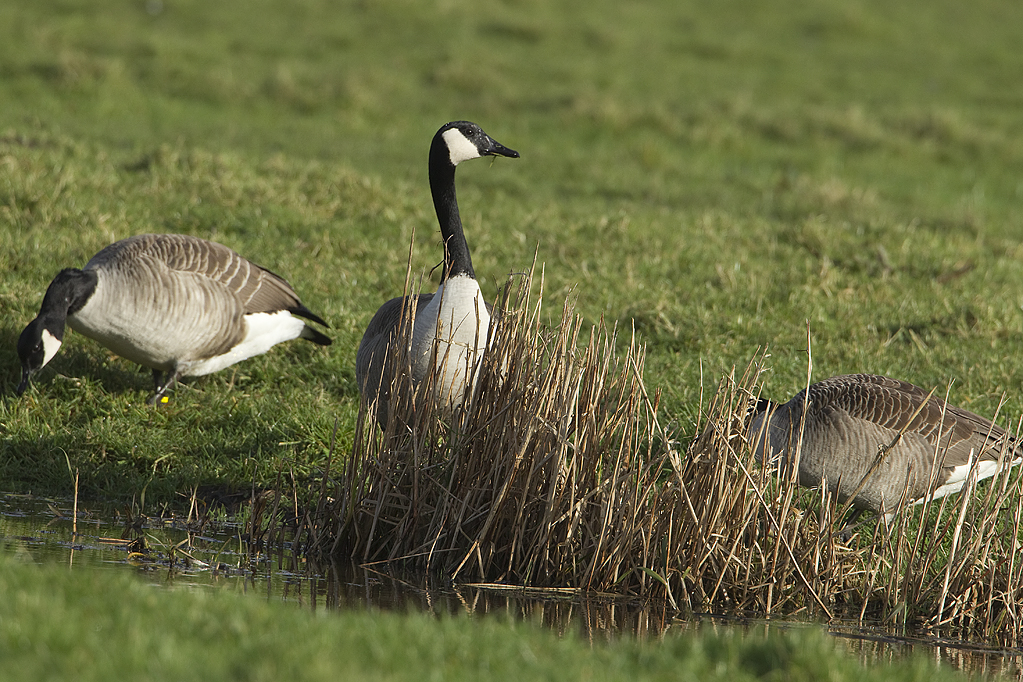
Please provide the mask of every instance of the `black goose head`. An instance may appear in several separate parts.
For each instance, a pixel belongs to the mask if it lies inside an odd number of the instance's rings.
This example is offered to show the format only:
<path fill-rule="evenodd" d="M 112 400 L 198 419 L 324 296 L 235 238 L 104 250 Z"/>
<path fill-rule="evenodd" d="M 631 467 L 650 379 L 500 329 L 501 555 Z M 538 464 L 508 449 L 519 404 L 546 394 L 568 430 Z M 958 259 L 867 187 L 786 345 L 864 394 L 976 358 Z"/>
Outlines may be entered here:
<path fill-rule="evenodd" d="M 17 350 L 22 367 L 22 379 L 15 392 L 18 396 L 22 395 L 28 386 L 31 376 L 49 362 L 54 357 L 62 344 L 63 330 L 64 324 L 58 324 L 41 315 L 28 324 L 20 335 L 17 346 Z"/>
<path fill-rule="evenodd" d="M 519 153 L 495 141 L 476 124 L 468 121 L 455 121 L 446 124 L 439 129 L 432 140 L 429 159 L 429 176 L 432 195 L 445 246 L 445 256 L 442 280 L 458 275 L 475 276 L 458 209 L 454 178 L 456 166 L 463 161 L 484 156 L 501 156 L 518 159 Z"/>
<path fill-rule="evenodd" d="M 16 390 L 17 395 L 22 395 L 29 383 L 31 376 L 45 365 L 56 355 L 62 344 L 67 316 L 80 310 L 90 298 L 96 288 L 98 277 L 95 272 L 69 268 L 61 271 L 51 282 L 46 291 L 38 316 L 29 323 L 20 335 L 17 348 L 22 367 L 22 379 Z"/>
<path fill-rule="evenodd" d="M 442 126 L 434 138 L 434 146 L 442 145 L 447 152 L 447 160 L 453 168 L 463 161 L 484 156 L 502 156 L 512 158 L 520 158 L 519 153 L 497 142 L 486 133 L 477 124 L 467 121 L 455 121 Z"/>
<path fill-rule="evenodd" d="M 755 402 L 751 402 L 747 409 L 746 422 L 750 423 L 754 417 L 763 412 L 769 412 L 777 409 L 778 404 L 765 398 L 757 398 Z"/>

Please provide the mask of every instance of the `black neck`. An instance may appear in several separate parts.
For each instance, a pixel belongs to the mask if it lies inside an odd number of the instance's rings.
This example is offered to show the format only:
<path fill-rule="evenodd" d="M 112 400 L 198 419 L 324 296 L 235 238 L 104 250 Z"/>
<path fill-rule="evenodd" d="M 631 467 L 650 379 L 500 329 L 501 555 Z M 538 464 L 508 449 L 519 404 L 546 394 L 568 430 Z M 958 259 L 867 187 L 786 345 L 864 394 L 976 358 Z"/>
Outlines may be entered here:
<path fill-rule="evenodd" d="M 95 272 L 68 268 L 61 271 L 51 282 L 45 294 L 40 310 L 39 317 L 47 320 L 46 328 L 58 338 L 62 339 L 63 329 L 67 316 L 75 313 L 83 307 L 95 290 L 98 278 Z"/>
<path fill-rule="evenodd" d="M 455 167 L 451 162 L 448 148 L 442 137 L 438 133 L 431 146 L 429 160 L 429 176 L 432 195 L 445 246 L 444 265 L 442 275 L 442 282 L 451 276 L 466 275 L 475 278 L 474 272 L 468 246 L 465 239 L 457 202 L 454 179 Z"/>

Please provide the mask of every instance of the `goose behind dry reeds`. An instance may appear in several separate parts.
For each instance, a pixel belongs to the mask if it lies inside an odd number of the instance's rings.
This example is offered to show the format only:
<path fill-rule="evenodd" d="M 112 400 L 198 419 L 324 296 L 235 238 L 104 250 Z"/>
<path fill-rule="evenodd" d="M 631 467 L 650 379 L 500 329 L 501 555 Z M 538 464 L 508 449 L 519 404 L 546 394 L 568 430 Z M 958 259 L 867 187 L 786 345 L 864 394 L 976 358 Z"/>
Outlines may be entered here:
<path fill-rule="evenodd" d="M 304 323 L 303 318 L 328 326 L 302 304 L 291 285 L 279 276 L 251 262 L 225 246 L 188 235 L 168 234 L 144 234 L 121 240 L 102 249 L 81 269 L 64 269 L 49 284 L 38 315 L 22 332 L 17 347 L 23 370 L 19 395 L 27 388 L 31 375 L 49 362 L 62 345 L 65 323 L 121 356 L 153 370 L 155 393 L 150 402 L 159 401 L 180 376 L 197 376 L 211 373 L 268 350 L 277 343 L 300 337 L 321 345 L 330 345 L 330 339 Z"/>
<path fill-rule="evenodd" d="M 459 214 L 455 188 L 455 169 L 462 161 L 487 156 L 519 157 L 519 153 L 496 142 L 477 125 L 466 121 L 455 121 L 442 126 L 433 138 L 429 154 L 429 182 L 445 248 L 441 282 L 436 293 L 390 299 L 375 314 L 362 338 L 356 359 L 356 379 L 366 405 L 376 404 L 377 421 L 384 426 L 388 417 L 392 371 L 387 359 L 395 350 L 394 345 L 400 343 L 402 318 L 409 315 L 409 306 L 415 305 L 409 361 L 413 386 L 418 385 L 432 370 L 437 369 L 436 397 L 441 405 L 454 406 L 460 404 L 471 374 L 482 358 L 490 326 L 490 312 L 477 282 Z"/>
<path fill-rule="evenodd" d="M 783 405 L 762 399 L 755 408 L 749 432 L 758 458 L 762 461 L 789 461 L 801 437 L 797 480 L 803 486 L 818 486 L 824 480 L 841 503 L 849 499 L 857 509 L 893 514 L 902 500 L 915 504 L 961 491 L 974 465 L 979 479 L 992 476 L 1002 466 L 1013 466 L 1021 462 L 1021 448 L 1015 437 L 983 417 L 949 404 L 912 384 L 882 376 L 860 374 L 833 377 L 810 386 Z M 880 452 L 883 456 L 875 467 Z"/>

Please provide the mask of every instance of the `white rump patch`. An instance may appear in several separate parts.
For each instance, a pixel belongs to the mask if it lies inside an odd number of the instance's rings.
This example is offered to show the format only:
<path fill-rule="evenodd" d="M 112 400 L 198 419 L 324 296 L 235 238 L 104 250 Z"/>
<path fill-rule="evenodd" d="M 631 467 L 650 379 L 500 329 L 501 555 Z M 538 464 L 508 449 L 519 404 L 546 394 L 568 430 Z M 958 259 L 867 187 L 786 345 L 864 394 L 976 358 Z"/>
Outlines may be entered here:
<path fill-rule="evenodd" d="M 463 161 L 480 157 L 481 155 L 476 145 L 472 142 L 457 128 L 452 128 L 445 131 L 442 136 L 449 150 L 449 155 L 452 165 L 456 166 Z"/>
<path fill-rule="evenodd" d="M 44 351 L 44 358 L 41 366 L 45 366 L 58 352 L 62 344 L 63 343 L 44 328 L 41 334 L 41 338 Z"/>
<path fill-rule="evenodd" d="M 935 489 L 929 498 L 937 499 L 960 492 L 969 477 L 973 464 L 970 462 L 953 468 L 947 481 L 942 485 Z M 999 468 L 997 461 L 989 460 L 983 460 L 976 464 L 976 480 L 983 480 L 996 474 Z M 1020 459 L 1012 461 L 1006 461 L 1005 469 L 1020 463 Z M 927 498 L 926 496 L 914 502 L 914 504 L 922 504 Z"/>
<path fill-rule="evenodd" d="M 183 362 L 178 365 L 178 371 L 184 376 L 200 376 L 212 373 L 251 357 L 267 352 L 271 347 L 279 343 L 297 338 L 305 326 L 304 321 L 287 311 L 279 311 L 275 313 L 256 313 L 243 316 L 247 329 L 245 337 L 228 352 L 212 358 L 190 362 Z"/>

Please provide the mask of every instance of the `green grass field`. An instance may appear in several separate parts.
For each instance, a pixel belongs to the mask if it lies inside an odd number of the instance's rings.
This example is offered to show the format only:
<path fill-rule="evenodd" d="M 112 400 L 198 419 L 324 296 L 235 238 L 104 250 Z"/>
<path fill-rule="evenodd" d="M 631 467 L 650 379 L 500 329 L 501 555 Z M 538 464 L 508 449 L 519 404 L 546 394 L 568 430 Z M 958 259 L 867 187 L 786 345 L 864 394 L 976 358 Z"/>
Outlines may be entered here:
<path fill-rule="evenodd" d="M 544 270 L 549 311 L 574 295 L 585 318 L 633 326 L 648 348 L 647 385 L 663 391 L 662 413 L 691 436 L 701 397 L 721 374 L 767 345 L 773 368 L 765 393 L 784 398 L 806 382 L 806 323 L 810 324 L 815 378 L 855 371 L 885 373 L 942 390 L 953 379 L 952 401 L 990 416 L 1007 393 L 1006 415 L 1021 413 L 1023 134 L 1016 25 L 1022 10 L 993 1 L 964 9 L 956 3 L 805 2 L 787 6 L 583 3 L 487 2 L 468 12 L 456 3 L 217 3 L 149 1 L 86 7 L 60 1 L 0 7 L 0 365 L 0 480 L 8 490 L 69 493 L 68 461 L 80 470 L 82 494 L 121 500 L 146 490 L 150 501 L 168 502 L 193 485 L 269 482 L 283 469 L 301 478 L 321 468 L 336 417 L 341 453 L 350 442 L 358 400 L 352 365 L 360 334 L 379 303 L 401 291 L 411 234 L 415 231 L 414 271 L 425 275 L 442 257 L 424 169 L 430 136 L 446 120 L 467 117 L 522 154 L 521 160 L 468 164 L 459 174 L 460 199 L 476 268 L 488 296 L 536 255 Z M 146 231 L 185 232 L 220 241 L 292 280 L 307 305 L 332 323 L 335 345 L 325 351 L 297 342 L 176 391 L 168 409 L 146 409 L 149 375 L 75 335 L 22 400 L 12 399 L 19 372 L 13 344 L 58 268 L 80 265 L 110 241 Z"/>
<path fill-rule="evenodd" d="M 646 386 L 662 390 L 661 414 L 688 437 L 719 376 L 767 345 L 771 354 L 766 396 L 789 396 L 805 383 L 809 323 L 815 378 L 850 372 L 884 373 L 950 393 L 952 402 L 984 414 L 1022 414 L 1023 246 L 1023 52 L 1018 47 L 1023 5 L 999 2 L 824 0 L 779 4 L 506 0 L 411 2 L 127 0 L 95 4 L 42 0 L 0 4 L 0 488 L 68 495 L 77 469 L 81 495 L 94 500 L 174 504 L 198 485 L 241 487 L 294 477 L 300 486 L 322 473 L 336 420 L 340 456 L 351 446 L 358 403 L 353 367 L 358 340 L 377 306 L 401 291 L 413 232 L 413 270 L 425 279 L 442 254 L 425 173 L 429 137 L 449 119 L 473 119 L 523 158 L 467 164 L 459 172 L 459 198 L 476 269 L 487 295 L 538 257 L 552 314 L 572 295 L 586 320 L 616 322 L 648 346 Z M 3 635 L 11 679 L 57 677 L 95 665 L 97 679 L 128 670 L 171 677 L 210 640 L 235 653 L 207 665 L 231 679 L 252 660 L 273 662 L 267 677 L 315 678 L 344 669 L 368 679 L 398 679 L 421 664 L 445 678 L 473 677 L 498 664 L 516 679 L 537 650 L 542 677 L 684 677 L 677 666 L 705 646 L 714 659 L 733 661 L 747 657 L 720 640 L 624 645 L 626 658 L 527 632 L 510 639 L 497 623 L 472 633 L 463 620 L 444 621 L 434 634 L 421 618 L 339 621 L 203 595 L 164 595 L 95 577 L 34 574 L 4 566 Z M 297 342 L 175 390 L 167 407 L 148 408 L 149 374 L 75 334 L 21 400 L 12 395 L 20 374 L 14 343 L 59 268 L 79 265 L 111 241 L 142 232 L 183 232 L 219 241 L 290 279 L 308 306 L 330 322 L 335 343 L 328 350 Z M 110 642 L 148 636 L 129 663 L 92 659 L 81 595 L 95 600 Z M 49 667 L 17 629 L 36 628 L 31 641 L 70 655 Z M 359 633 L 368 623 L 391 632 L 334 648 L 342 632 Z M 135 589 L 124 610 L 99 595 Z M 411 636 L 424 633 L 407 658 L 390 658 Z M 810 654 L 795 678 L 812 679 L 819 661 Z M 275 650 L 261 647 L 270 632 L 287 634 Z M 803 649 L 776 639 L 786 661 Z M 754 667 L 748 675 L 781 676 L 773 666 Z M 473 644 L 437 647 L 435 636 Z M 458 673 L 444 666 L 473 652 Z"/>

